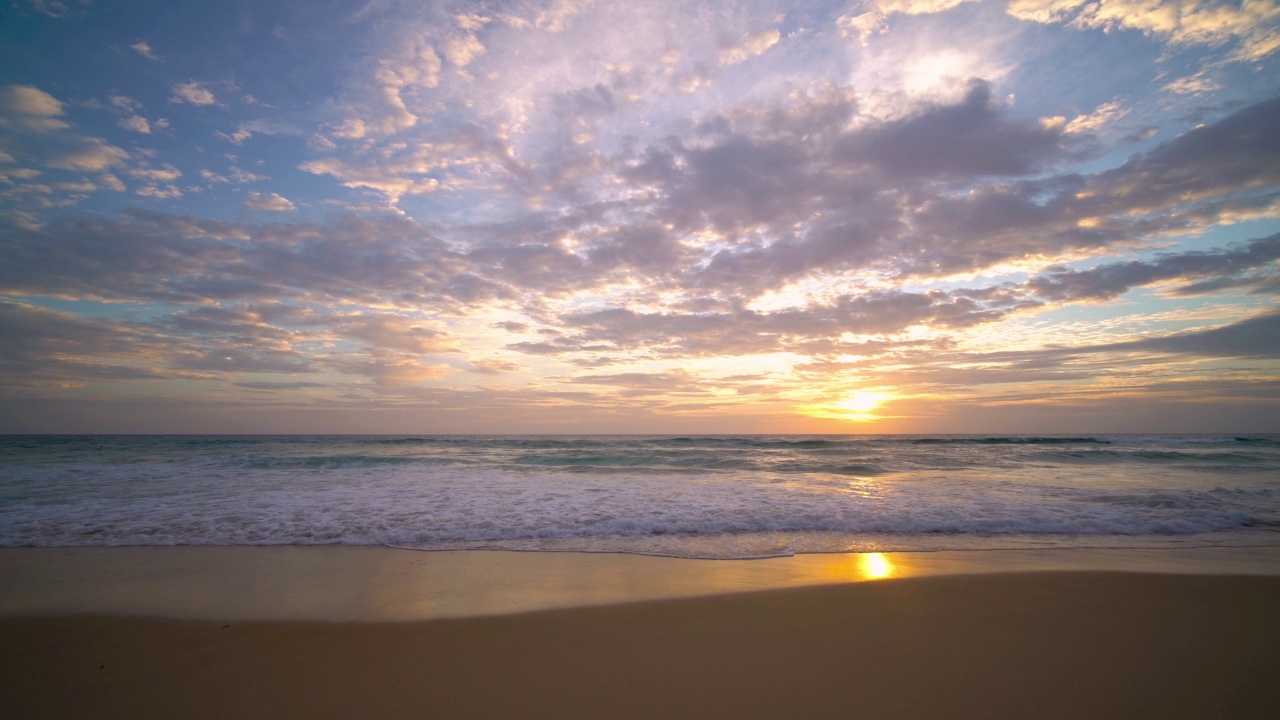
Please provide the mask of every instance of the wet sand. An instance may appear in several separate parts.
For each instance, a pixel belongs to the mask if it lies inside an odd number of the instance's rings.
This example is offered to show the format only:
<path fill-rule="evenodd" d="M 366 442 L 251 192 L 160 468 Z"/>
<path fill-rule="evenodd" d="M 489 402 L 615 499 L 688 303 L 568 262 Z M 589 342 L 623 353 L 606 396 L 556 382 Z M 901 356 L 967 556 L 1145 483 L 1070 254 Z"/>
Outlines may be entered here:
<path fill-rule="evenodd" d="M 781 589 L 591 605 L 524 612 L 388 621 L 387 599 L 365 606 L 363 619 L 252 619 L 244 609 L 271 605 L 269 597 L 218 618 L 216 602 L 186 613 L 19 612 L 8 583 L 0 597 L 0 700 L 8 716 L 28 718 L 553 717 L 559 718 L 998 717 L 1263 717 L 1280 705 L 1280 576 L 1269 574 L 1169 574 L 1095 570 L 944 574 L 837 584 L 798 583 Z M 497 564 L 565 563 L 579 572 L 624 556 L 555 559 L 502 555 Z M 71 595 L 111 584 L 48 571 L 47 584 Z M 13 568 L 37 559 L 48 568 L 58 565 L 52 551 L 16 556 L 6 551 L 0 558 L 7 579 L 25 577 Z M 125 576 L 123 584 L 188 583 L 202 572 L 159 568 L 147 583 Z M 649 558 L 653 575 L 707 572 L 715 568 Z M 267 584 L 246 582 L 219 591 L 266 593 Z M 361 583 L 350 573 L 319 585 Z"/>

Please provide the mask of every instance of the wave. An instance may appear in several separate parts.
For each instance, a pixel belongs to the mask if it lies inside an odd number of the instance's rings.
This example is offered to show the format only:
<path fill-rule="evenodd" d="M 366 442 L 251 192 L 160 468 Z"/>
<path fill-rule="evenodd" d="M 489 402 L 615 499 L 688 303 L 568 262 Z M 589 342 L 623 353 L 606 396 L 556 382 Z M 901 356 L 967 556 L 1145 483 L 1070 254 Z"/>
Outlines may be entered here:
<path fill-rule="evenodd" d="M 1040 437 L 1007 436 L 1003 437 L 953 437 L 913 438 L 904 441 L 908 443 L 920 445 L 964 445 L 969 444 L 992 445 L 1105 445 L 1113 444 L 1111 440 L 1092 437 L 1058 437 L 1054 436 Z"/>
<path fill-rule="evenodd" d="M 445 466 L 465 464 L 465 460 L 459 458 L 371 455 L 333 455 L 289 456 L 250 455 L 246 456 L 222 456 L 211 458 L 206 461 L 209 465 L 223 467 L 268 470 L 289 470 L 300 469 L 319 470 L 387 466 Z"/>
<path fill-rule="evenodd" d="M 223 544 L 227 545 L 298 544 L 476 544 L 573 539 L 583 548 L 626 539 L 638 548 L 675 537 L 740 536 L 830 532 L 848 537 L 871 534 L 894 536 L 1068 536 L 1161 537 L 1252 529 L 1280 544 L 1280 488 L 1216 488 L 1209 490 L 1094 490 L 1057 486 L 1012 486 L 1004 484 L 885 482 L 872 479 L 800 485 L 704 478 L 694 483 L 649 476 L 611 478 L 565 474 L 550 476 L 446 471 L 427 484 L 415 473 L 396 472 L 317 482 L 306 476 L 281 475 L 273 485 L 227 476 L 219 484 L 184 487 L 115 484 L 91 494 L 86 486 L 74 494 L 0 503 L 0 546 Z"/>

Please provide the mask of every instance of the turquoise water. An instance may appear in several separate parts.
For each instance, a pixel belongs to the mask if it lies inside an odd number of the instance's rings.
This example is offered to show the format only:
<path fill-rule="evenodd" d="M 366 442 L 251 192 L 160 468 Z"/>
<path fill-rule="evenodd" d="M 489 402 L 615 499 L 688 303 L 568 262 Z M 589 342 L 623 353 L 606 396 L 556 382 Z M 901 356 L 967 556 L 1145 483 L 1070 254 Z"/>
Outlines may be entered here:
<path fill-rule="evenodd" d="M 1280 435 L 1223 436 L 1050 436 L 430 436 L 164 436 L 0 437 L 0 546 L 376 544 L 425 549 L 486 548 L 625 552 L 696 557 L 751 557 L 815 552 L 1072 547 L 1280 546 Z"/>

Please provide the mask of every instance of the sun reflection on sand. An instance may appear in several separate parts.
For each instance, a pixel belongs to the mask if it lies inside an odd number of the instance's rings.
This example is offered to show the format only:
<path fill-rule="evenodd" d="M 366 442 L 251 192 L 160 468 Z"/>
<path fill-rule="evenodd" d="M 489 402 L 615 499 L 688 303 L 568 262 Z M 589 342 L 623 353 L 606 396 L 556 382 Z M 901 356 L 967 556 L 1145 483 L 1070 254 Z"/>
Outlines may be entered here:
<path fill-rule="evenodd" d="M 876 552 L 860 554 L 857 559 L 859 573 L 865 580 L 877 580 L 891 577 L 895 571 L 895 567 L 883 553 Z"/>
<path fill-rule="evenodd" d="M 799 556 L 789 559 L 792 563 L 803 566 L 808 566 L 821 561 L 821 574 L 829 582 L 862 582 L 914 575 L 912 565 L 903 565 L 903 554 L 896 554 L 891 561 L 890 555 L 879 552 L 853 552 L 855 553 L 833 555 L 822 561 L 817 560 L 818 556 Z"/>

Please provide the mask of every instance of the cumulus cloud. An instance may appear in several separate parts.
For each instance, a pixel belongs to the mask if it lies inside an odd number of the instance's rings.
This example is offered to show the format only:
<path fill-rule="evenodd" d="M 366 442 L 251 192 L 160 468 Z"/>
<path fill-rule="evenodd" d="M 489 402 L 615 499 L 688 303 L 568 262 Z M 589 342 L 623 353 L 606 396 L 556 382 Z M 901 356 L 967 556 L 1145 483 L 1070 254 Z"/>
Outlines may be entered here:
<path fill-rule="evenodd" d="M 550 32 L 557 33 L 563 31 L 572 18 L 594 4 L 595 0 L 552 0 L 546 8 L 538 11 L 534 15 L 531 24 L 536 28 Z"/>
<path fill-rule="evenodd" d="M 1079 115 L 1065 125 L 1064 131 L 1069 134 L 1090 133 L 1095 133 L 1113 124 L 1118 120 L 1129 114 L 1130 109 L 1123 107 L 1121 100 L 1117 99 L 1098 106 L 1092 113 Z"/>
<path fill-rule="evenodd" d="M 141 163 L 136 167 L 129 170 L 129 175 L 144 181 L 152 183 L 171 183 L 184 175 L 182 171 L 171 164 L 163 163 L 158 168 L 146 163 Z"/>
<path fill-rule="evenodd" d="M 48 167 L 66 170 L 88 172 L 102 171 L 121 165 L 130 156 L 127 152 L 98 138 L 75 137 L 66 142 L 69 147 L 53 154 L 44 162 Z"/>
<path fill-rule="evenodd" d="M 128 46 L 139 55 L 147 59 L 155 61 L 160 61 L 161 59 L 153 50 L 147 41 L 142 40 Z"/>
<path fill-rule="evenodd" d="M 1195 330 L 1127 342 L 1101 345 L 1084 349 L 1088 352 L 1148 351 L 1216 358 L 1280 358 L 1280 313 L 1270 312 L 1237 322 L 1208 329 Z"/>
<path fill-rule="evenodd" d="M 1202 71 L 1195 74 L 1179 78 L 1165 85 L 1162 89 L 1180 95 L 1200 95 L 1221 89 L 1221 83 L 1207 75 L 1206 71 Z"/>
<path fill-rule="evenodd" d="M 527 368 L 517 363 L 496 359 L 485 359 L 471 361 L 473 371 L 483 374 L 501 374 L 518 372 Z"/>
<path fill-rule="evenodd" d="M 830 26 L 832 14 L 671 6 L 545 2 L 458 7 L 369 5 L 342 27 L 367 36 L 335 50 L 321 99 L 299 114 L 285 93 L 232 68 L 261 101 L 183 117 L 205 125 L 189 154 L 135 142 L 124 147 L 75 134 L 69 122 L 98 122 L 108 138 L 163 129 L 134 98 L 99 87 L 104 103 L 64 103 L 35 87 L 6 88 L 0 155 L 0 293 L 10 297 L 146 304 L 149 322 L 97 323 L 140 340 L 148 359 L 112 361 L 98 345 L 82 345 L 83 378 L 142 369 L 217 383 L 238 397 L 277 391 L 341 404 L 375 397 L 428 407 L 494 403 L 600 403 L 673 412 L 748 399 L 787 410 L 859 384 L 919 390 L 988 387 L 1012 404 L 1065 392 L 1050 386 L 1135 379 L 1122 362 L 1142 363 L 1150 384 L 1210 356 L 1261 362 L 1274 350 L 1243 338 L 1273 330 L 1255 309 L 1279 291 L 1280 242 L 1269 227 L 1246 244 L 1176 243 L 1219 225 L 1280 218 L 1280 100 L 1224 105 L 1248 93 L 1202 97 L 1248 68 L 1174 62 L 1144 90 L 1120 77 L 1045 92 L 1027 85 L 1048 63 L 1000 54 L 1037 31 L 1002 14 L 951 0 L 854 3 L 835 25 L 871 46 L 855 49 Z M 1037 329 L 1064 304 L 1112 302 L 1139 287 L 1126 301 L 1178 307 L 1165 326 L 1193 328 L 1173 335 L 1134 320 L 1054 337 Z M 1182 47 L 1216 48 L 1216 61 L 1248 44 L 1244 30 L 1219 41 L 1152 28 L 1149 35 Z M 175 103 L 218 106 L 230 85 L 190 81 L 169 86 Z M 1045 21 L 1118 31 L 1132 26 L 1075 21 L 1097 9 L 1065 1 L 1047 6 Z M 244 210 L 235 222 L 135 209 L 182 203 Z M 991 30 L 991 47 L 939 46 L 958 22 Z M 126 190 L 137 196 L 103 196 L 91 214 L 59 209 L 97 189 Z M 279 383 L 235 374 L 279 372 Z M 514 388 L 465 392 L 467 382 Z M 1214 313 L 1190 314 L 1210 294 Z M 1065 47 L 1080 33 L 1051 33 Z M 91 336 L 89 320 L 65 331 Z"/>
<path fill-rule="evenodd" d="M 466 281 L 461 259 L 416 223 L 391 217 L 369 219 L 338 215 L 325 222 L 257 225 L 220 222 L 185 216 L 128 210 L 117 219 L 71 218 L 54 221 L 39 229 L 19 227 L 5 221 L 2 250 L 10 262 L 0 265 L 0 294 L 33 296 L 50 295 L 147 302 L 200 303 L 209 300 L 296 299 L 341 300 L 379 305 L 411 304 L 430 300 L 440 312 L 448 311 L 470 298 L 484 299 L 503 292 L 501 286 Z"/>
<path fill-rule="evenodd" d="M 721 65 L 731 65 L 740 63 L 752 57 L 760 55 L 777 43 L 781 36 L 777 29 L 763 29 L 747 35 L 738 42 L 720 50 L 718 60 Z"/>
<path fill-rule="evenodd" d="M 1119 296 L 1138 286 L 1173 280 L 1181 282 L 1180 292 L 1186 294 L 1206 289 L 1204 282 L 1192 282 L 1213 279 L 1212 287 L 1260 285 L 1275 278 L 1275 268 L 1257 275 L 1244 275 L 1249 271 L 1262 271 L 1280 261 L 1280 233 L 1251 241 L 1246 246 L 1229 249 L 1162 254 L 1153 260 L 1103 264 L 1086 270 L 1053 269 L 1029 281 L 1028 288 L 1038 296 L 1055 301 L 1074 300 L 1108 300 Z"/>
<path fill-rule="evenodd" d="M 1109 0 L 1101 3 L 1084 0 L 1012 0 L 1006 9 L 1009 14 L 1019 19 L 1043 23 L 1063 23 L 1075 28 L 1108 30 L 1131 29 L 1181 45 L 1233 45 L 1232 59 L 1256 62 L 1280 48 L 1280 6 L 1270 0 L 1244 0 L 1238 3 L 1221 0 L 1190 2 L 1139 0 Z"/>
<path fill-rule="evenodd" d="M 16 302 L 0 301 L 0 333 L 7 339 L 0 347 L 0 386 L 7 391 L 19 390 L 19 386 L 79 387 L 89 382 L 110 382 L 164 378 L 196 378 L 198 374 L 170 367 L 158 367 L 156 361 L 165 356 L 170 345 L 163 335 L 146 326 L 106 320 L 90 320 L 74 314 Z"/>
<path fill-rule="evenodd" d="M 23 85 L 8 85 L 0 93 L 0 127 L 41 133 L 70 128 L 68 123 L 59 118 L 65 114 L 64 104 L 52 96 L 36 87 Z"/>
<path fill-rule="evenodd" d="M 415 126 L 420 118 L 406 106 L 405 95 L 419 89 L 429 89 L 437 87 L 440 81 L 441 59 L 430 43 L 422 38 L 406 43 L 400 51 L 378 60 L 372 79 L 372 87 L 357 94 L 359 105 L 352 109 L 355 115 L 344 120 L 335 127 L 332 134 L 338 138 L 357 140 L 370 135 L 384 135 L 393 134 Z M 465 65 L 480 51 L 464 44 L 457 48 L 453 61 Z"/>
<path fill-rule="evenodd" d="M 117 124 L 124 129 L 143 134 L 151 134 L 151 125 L 144 117 L 134 115 L 119 119 Z"/>
<path fill-rule="evenodd" d="M 208 106 L 216 104 L 217 100 L 213 93 L 205 84 L 193 80 L 183 83 L 172 83 L 170 87 L 172 93 L 170 103 L 187 103 L 197 106 Z"/>
<path fill-rule="evenodd" d="M 243 126 L 239 126 L 233 133 L 225 133 L 220 131 L 214 132 L 215 136 L 232 143 L 236 145 L 241 145 L 245 141 L 253 137 L 253 133 Z"/>
<path fill-rule="evenodd" d="M 451 37 L 443 43 L 442 52 L 451 63 L 460 68 L 465 68 L 476 57 L 486 51 L 482 43 L 473 34 Z"/>
<path fill-rule="evenodd" d="M 339 372 L 367 377 L 381 390 L 392 391 L 414 386 L 424 381 L 436 379 L 453 373 L 458 370 L 450 365 L 441 363 L 429 364 L 423 363 L 414 358 L 395 355 L 390 355 L 371 359 L 335 360 L 328 364 Z"/>
<path fill-rule="evenodd" d="M 290 200 L 275 193 L 266 193 L 250 192 L 243 205 L 248 209 L 275 212 L 290 212 L 298 210 L 296 205 Z"/>
<path fill-rule="evenodd" d="M 429 323 L 406 316 L 382 313 L 369 315 L 352 316 L 340 321 L 337 330 L 344 336 L 361 340 L 373 347 L 417 354 L 426 354 L 444 352 L 456 352 L 458 348 L 448 334 L 438 329 L 431 327 Z"/>
<path fill-rule="evenodd" d="M 140 187 L 135 190 L 135 194 L 142 197 L 146 197 L 158 200 L 163 200 L 180 198 L 184 195 L 179 188 L 171 184 L 162 186 L 156 185 L 145 185 Z"/>
<path fill-rule="evenodd" d="M 24 6 L 34 11 L 52 18 L 62 19 L 74 16 L 83 10 L 92 0 L 20 0 L 17 4 L 20 8 Z"/>
<path fill-rule="evenodd" d="M 859 6 L 862 12 L 855 14 L 846 14 L 836 18 L 836 23 L 845 37 L 856 37 L 864 47 L 872 35 L 883 34 L 889 31 L 889 17 L 895 14 L 922 15 L 941 13 L 975 0 L 874 0 Z"/>
<path fill-rule="evenodd" d="M 884 124 L 850 136 L 840 149 L 847 158 L 875 163 L 891 176 L 922 175 L 1024 175 L 1042 167 L 1049 161 L 1063 157 L 1064 149 L 1059 130 L 1037 123 L 1021 123 L 1004 120 L 987 82 L 973 79 L 962 102 L 955 105 L 934 105 L 903 120 Z"/>

